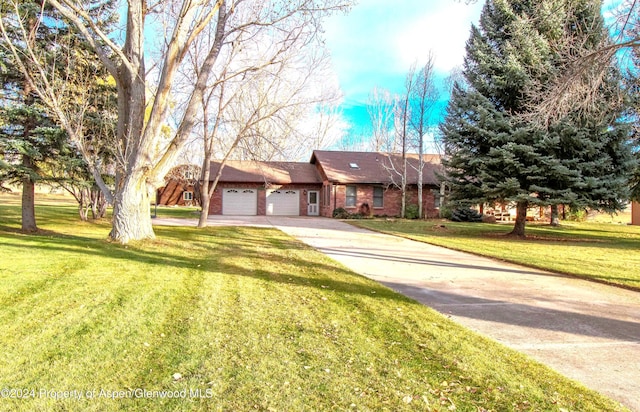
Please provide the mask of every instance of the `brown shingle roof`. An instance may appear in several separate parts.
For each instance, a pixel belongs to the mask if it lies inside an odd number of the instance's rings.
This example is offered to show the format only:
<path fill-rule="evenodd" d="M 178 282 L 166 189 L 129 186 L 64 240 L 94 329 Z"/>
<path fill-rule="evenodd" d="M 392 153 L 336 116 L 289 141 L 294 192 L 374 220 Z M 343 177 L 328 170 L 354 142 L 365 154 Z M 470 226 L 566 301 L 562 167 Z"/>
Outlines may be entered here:
<path fill-rule="evenodd" d="M 400 176 L 402 168 L 402 154 L 392 154 L 380 152 L 361 152 L 327 151 L 315 150 L 312 155 L 311 163 L 319 163 L 330 182 L 346 184 L 357 183 L 384 184 L 400 183 Z M 423 155 L 425 163 L 423 170 L 423 184 L 438 185 L 439 181 L 436 174 L 441 169 L 440 156 L 433 154 Z M 418 184 L 418 174 L 419 154 L 408 154 L 407 179 L 407 184 Z"/>
<path fill-rule="evenodd" d="M 248 161 L 227 161 L 223 169 L 220 181 L 227 183 L 249 183 L 272 184 L 306 184 L 323 183 L 316 169 L 315 165 L 309 163 L 295 162 L 270 162 Z M 210 180 L 214 180 L 220 166 L 220 162 L 211 162 L 211 175 Z"/>

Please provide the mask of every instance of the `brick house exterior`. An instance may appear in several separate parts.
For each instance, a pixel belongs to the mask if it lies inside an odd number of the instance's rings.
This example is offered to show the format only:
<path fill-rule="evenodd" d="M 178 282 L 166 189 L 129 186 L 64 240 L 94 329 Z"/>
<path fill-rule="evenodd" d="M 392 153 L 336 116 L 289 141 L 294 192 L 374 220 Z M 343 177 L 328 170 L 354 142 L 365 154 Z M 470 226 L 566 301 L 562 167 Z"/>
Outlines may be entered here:
<path fill-rule="evenodd" d="M 323 182 L 320 213 L 322 216 L 331 217 L 335 208 L 343 208 L 352 213 L 368 209 L 372 215 L 383 216 L 397 216 L 401 215 L 402 193 L 399 187 L 401 179 L 400 171 L 402 163 L 402 155 L 376 152 L 314 151 L 310 163 L 315 164 Z M 440 169 L 440 155 L 424 155 L 423 180 L 423 215 L 428 218 L 437 217 L 439 213 L 439 180 L 436 175 Z M 417 154 L 409 154 L 407 160 L 407 194 L 406 205 L 418 204 L 418 177 L 419 159 Z"/>
<path fill-rule="evenodd" d="M 298 215 L 303 216 L 309 216 L 309 199 L 308 192 L 320 192 L 321 182 L 314 166 L 308 163 L 296 162 L 267 162 L 245 161 L 228 161 L 223 168 L 219 181 L 211 196 L 209 211 L 211 215 L 233 214 L 233 210 L 224 210 L 224 194 L 226 189 L 246 189 L 255 190 L 257 198 L 256 215 L 278 214 L 278 210 L 269 212 L 267 201 L 268 192 L 277 191 L 295 191 L 297 195 Z M 211 162 L 211 180 L 213 181 L 220 168 L 220 162 Z"/>
<path fill-rule="evenodd" d="M 631 209 L 632 216 L 631 219 L 631 224 L 640 226 L 640 202 L 632 202 Z"/>
<path fill-rule="evenodd" d="M 314 151 L 309 163 L 297 162 L 274 162 L 228 161 L 222 169 L 222 173 L 211 198 L 209 213 L 213 215 L 230 214 L 251 214 L 262 215 L 281 214 L 332 217 L 334 209 L 343 208 L 352 213 L 360 211 L 379 216 L 399 216 L 401 212 L 401 192 L 397 185 L 400 175 L 393 170 L 401 164 L 401 155 L 374 152 Z M 440 168 L 440 159 L 438 155 L 424 155 L 425 165 L 423 171 L 423 213 L 425 217 L 437 217 L 439 212 L 437 203 L 439 188 L 437 173 Z M 418 192 L 417 155 L 408 155 L 407 204 L 417 204 Z M 212 182 L 220 167 L 219 162 L 212 162 Z M 279 195 L 283 200 L 285 194 L 289 195 L 286 201 L 277 200 Z M 292 207 L 297 202 L 298 207 Z"/>
<path fill-rule="evenodd" d="M 156 194 L 156 204 L 167 206 L 191 206 L 200 205 L 199 199 L 200 197 L 200 189 L 199 184 L 201 173 L 200 167 L 193 165 L 182 165 L 174 168 L 169 172 L 165 178 L 165 185 L 157 189 Z"/>

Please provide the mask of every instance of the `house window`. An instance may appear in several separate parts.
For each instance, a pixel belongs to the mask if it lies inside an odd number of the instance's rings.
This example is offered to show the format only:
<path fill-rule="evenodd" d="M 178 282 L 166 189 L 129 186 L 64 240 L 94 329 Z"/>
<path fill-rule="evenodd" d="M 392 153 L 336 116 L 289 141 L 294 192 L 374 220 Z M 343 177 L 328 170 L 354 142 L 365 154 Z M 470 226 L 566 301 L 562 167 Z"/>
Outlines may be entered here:
<path fill-rule="evenodd" d="M 349 185 L 347 186 L 346 187 L 346 197 L 345 206 L 348 207 L 354 207 L 356 206 L 357 198 L 357 193 L 356 186 L 354 185 Z"/>
<path fill-rule="evenodd" d="M 183 192 L 183 200 L 188 201 L 194 200 L 193 199 L 193 192 L 188 191 L 184 191 L 186 192 Z"/>
<path fill-rule="evenodd" d="M 327 206 L 325 207 L 331 206 L 331 185 L 326 185 L 323 187 L 322 202 L 323 206 Z"/>
<path fill-rule="evenodd" d="M 383 188 L 378 186 L 374 186 L 373 189 L 373 207 L 376 208 L 383 208 L 384 206 L 383 198 L 384 192 Z"/>
<path fill-rule="evenodd" d="M 356 163 L 352 163 L 354 162 L 350 163 L 349 164 L 350 168 L 353 169 L 359 169 L 359 165 Z"/>
<path fill-rule="evenodd" d="M 431 190 L 434 198 L 434 208 L 439 209 L 441 206 L 441 200 L 442 196 L 440 192 L 440 190 L 434 189 Z"/>

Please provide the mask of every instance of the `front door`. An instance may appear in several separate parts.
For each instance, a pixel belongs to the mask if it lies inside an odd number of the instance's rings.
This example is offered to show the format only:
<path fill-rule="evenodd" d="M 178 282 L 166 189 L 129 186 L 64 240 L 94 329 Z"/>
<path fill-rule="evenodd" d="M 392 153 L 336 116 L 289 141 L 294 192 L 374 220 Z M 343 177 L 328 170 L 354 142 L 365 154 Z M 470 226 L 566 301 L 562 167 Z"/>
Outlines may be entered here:
<path fill-rule="evenodd" d="M 308 208 L 307 215 L 310 216 L 319 216 L 319 192 L 317 191 L 308 191 Z"/>

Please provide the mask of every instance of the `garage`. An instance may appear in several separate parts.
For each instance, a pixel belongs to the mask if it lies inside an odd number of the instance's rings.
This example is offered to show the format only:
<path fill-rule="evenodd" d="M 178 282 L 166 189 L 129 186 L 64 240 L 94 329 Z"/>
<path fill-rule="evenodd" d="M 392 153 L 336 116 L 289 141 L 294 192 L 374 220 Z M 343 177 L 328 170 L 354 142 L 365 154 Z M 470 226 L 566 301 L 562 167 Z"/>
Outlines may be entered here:
<path fill-rule="evenodd" d="M 228 188 L 223 190 L 222 209 L 222 215 L 257 215 L 257 189 Z"/>
<path fill-rule="evenodd" d="M 300 216 L 300 199 L 298 190 L 271 190 L 267 190 L 266 195 L 266 214 L 269 215 L 292 216 Z"/>

